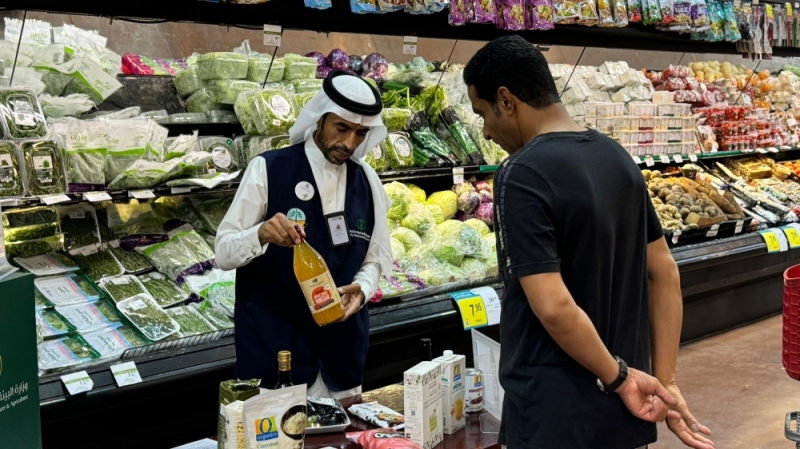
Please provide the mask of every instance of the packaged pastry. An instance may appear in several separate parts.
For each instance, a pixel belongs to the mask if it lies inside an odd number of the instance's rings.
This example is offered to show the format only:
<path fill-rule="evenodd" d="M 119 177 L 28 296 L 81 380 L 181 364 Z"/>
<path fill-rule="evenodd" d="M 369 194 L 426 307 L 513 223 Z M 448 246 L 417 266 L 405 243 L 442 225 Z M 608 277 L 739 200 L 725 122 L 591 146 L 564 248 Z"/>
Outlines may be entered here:
<path fill-rule="evenodd" d="M 472 0 L 474 15 L 474 23 L 495 23 L 497 16 L 497 11 L 495 3 L 493 0 Z"/>

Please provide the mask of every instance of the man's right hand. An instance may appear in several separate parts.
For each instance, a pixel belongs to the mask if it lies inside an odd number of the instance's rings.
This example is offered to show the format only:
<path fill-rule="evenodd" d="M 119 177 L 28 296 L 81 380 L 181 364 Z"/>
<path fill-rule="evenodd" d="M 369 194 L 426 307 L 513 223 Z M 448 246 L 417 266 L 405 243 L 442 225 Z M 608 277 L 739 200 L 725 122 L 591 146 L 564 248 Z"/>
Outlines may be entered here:
<path fill-rule="evenodd" d="M 283 213 L 278 213 L 262 224 L 258 231 L 258 235 L 261 245 L 268 244 L 275 244 L 279 246 L 288 247 L 301 243 L 305 237 L 305 233 L 302 227 L 290 220 Z"/>
<path fill-rule="evenodd" d="M 671 407 L 677 414 L 673 412 L 668 415 L 666 420 L 668 427 L 686 446 L 697 449 L 715 449 L 714 443 L 705 436 L 711 436 L 711 431 L 707 427 L 700 424 L 689 411 L 688 406 L 679 389 L 676 383 L 673 382 L 664 386 L 670 394 L 676 400 L 676 405 Z"/>

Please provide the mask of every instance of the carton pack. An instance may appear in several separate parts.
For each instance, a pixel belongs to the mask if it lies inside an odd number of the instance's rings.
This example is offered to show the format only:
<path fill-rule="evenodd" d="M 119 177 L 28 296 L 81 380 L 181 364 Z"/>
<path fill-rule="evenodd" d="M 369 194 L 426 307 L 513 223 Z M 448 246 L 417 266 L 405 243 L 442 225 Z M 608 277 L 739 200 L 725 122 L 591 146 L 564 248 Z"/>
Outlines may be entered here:
<path fill-rule="evenodd" d="M 440 363 L 431 361 L 425 361 L 404 372 L 404 398 L 405 432 L 407 438 L 424 449 L 431 449 L 443 441 L 442 422 L 442 394 L 441 377 L 442 367 Z"/>
<path fill-rule="evenodd" d="M 444 434 L 452 434 L 466 425 L 465 406 L 465 383 L 466 359 L 464 355 L 456 355 L 451 351 L 444 351 L 444 355 L 436 358 L 433 361 L 441 364 L 442 370 L 441 380 L 442 392 L 442 426 Z"/>

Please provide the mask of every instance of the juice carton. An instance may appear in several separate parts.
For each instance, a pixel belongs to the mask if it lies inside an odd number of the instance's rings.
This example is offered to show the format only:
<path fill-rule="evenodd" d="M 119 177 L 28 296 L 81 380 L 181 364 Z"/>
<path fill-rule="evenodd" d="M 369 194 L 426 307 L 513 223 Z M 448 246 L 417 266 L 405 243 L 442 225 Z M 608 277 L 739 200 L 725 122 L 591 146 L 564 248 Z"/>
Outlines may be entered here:
<path fill-rule="evenodd" d="M 442 394 L 442 402 L 443 434 L 452 434 L 466 425 L 465 408 L 465 381 L 464 376 L 466 369 L 464 355 L 454 355 L 452 351 L 446 350 L 442 356 L 432 360 L 441 364 L 442 370 L 441 380 Z"/>
<path fill-rule="evenodd" d="M 442 424 L 442 391 L 441 380 L 442 366 L 439 362 L 426 361 L 421 362 L 404 373 L 404 398 L 405 432 L 407 438 L 424 449 L 431 449 L 443 441 Z"/>

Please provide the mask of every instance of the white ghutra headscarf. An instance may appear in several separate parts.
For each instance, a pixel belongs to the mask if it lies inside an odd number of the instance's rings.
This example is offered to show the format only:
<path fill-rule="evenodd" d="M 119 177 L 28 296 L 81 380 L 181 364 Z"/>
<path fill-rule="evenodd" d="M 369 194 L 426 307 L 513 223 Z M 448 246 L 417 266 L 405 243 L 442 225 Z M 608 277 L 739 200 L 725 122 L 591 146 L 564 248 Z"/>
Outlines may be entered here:
<path fill-rule="evenodd" d="M 388 276 L 392 273 L 393 260 L 390 245 L 388 225 L 386 215 L 391 203 L 376 172 L 364 159 L 369 152 L 385 139 L 388 133 L 381 117 L 382 103 L 377 90 L 361 78 L 337 70 L 332 72 L 324 82 L 323 87 L 306 105 L 300 113 L 296 122 L 289 132 L 292 146 L 312 138 L 319 121 L 325 114 L 332 113 L 350 122 L 369 127 L 366 138 L 349 159 L 360 165 L 366 174 L 372 193 L 375 217 L 375 223 L 372 236 L 379 248 L 379 264 L 382 274 Z"/>

